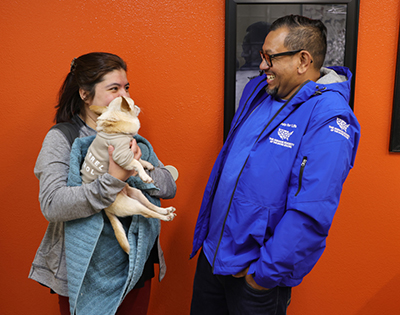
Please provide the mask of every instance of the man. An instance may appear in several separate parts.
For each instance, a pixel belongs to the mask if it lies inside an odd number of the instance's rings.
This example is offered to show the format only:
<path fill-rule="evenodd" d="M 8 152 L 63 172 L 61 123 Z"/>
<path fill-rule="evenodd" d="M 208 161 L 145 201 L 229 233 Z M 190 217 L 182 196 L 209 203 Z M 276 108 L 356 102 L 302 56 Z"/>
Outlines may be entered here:
<path fill-rule="evenodd" d="M 245 88 L 228 137 L 215 163 L 206 187 L 196 227 L 191 258 L 203 247 L 198 259 L 190 314 L 252 314 L 285 314 L 291 298 L 291 288 L 300 284 L 304 276 L 309 273 L 323 252 L 326 238 L 338 205 L 343 183 L 353 165 L 360 135 L 360 127 L 349 105 L 351 72 L 343 67 L 321 68 L 326 54 L 326 28 L 322 22 L 299 16 L 290 15 L 279 19 L 272 24 L 261 51 L 262 61 L 259 68 L 265 73 L 249 82 Z"/>

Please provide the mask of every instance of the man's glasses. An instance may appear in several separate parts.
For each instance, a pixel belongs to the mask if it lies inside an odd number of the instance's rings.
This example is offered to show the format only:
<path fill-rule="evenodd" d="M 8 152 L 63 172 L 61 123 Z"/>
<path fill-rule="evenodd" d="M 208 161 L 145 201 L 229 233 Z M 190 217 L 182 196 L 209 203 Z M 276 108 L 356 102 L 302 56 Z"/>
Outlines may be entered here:
<path fill-rule="evenodd" d="M 305 49 L 298 49 L 300 50 L 296 50 L 279 53 L 270 55 L 266 53 L 265 53 L 261 50 L 260 49 L 260 53 L 262 60 L 266 62 L 269 67 L 272 67 L 272 59 L 280 56 L 291 55 L 293 55 Z"/>

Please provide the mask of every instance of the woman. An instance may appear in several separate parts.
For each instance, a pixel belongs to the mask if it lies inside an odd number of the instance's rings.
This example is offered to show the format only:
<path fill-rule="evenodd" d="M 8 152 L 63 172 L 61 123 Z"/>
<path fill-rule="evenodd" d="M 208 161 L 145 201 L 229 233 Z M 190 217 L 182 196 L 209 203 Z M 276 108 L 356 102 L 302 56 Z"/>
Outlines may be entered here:
<path fill-rule="evenodd" d="M 117 194 L 124 188 L 126 180 L 134 174 L 121 168 L 110 158 L 109 172 L 101 176 L 92 183 L 73 187 L 67 186 L 67 181 L 70 163 L 71 143 L 75 136 L 81 138 L 95 135 L 97 116 L 88 109 L 90 105 L 106 106 L 117 96 L 129 96 L 129 84 L 126 73 L 127 67 L 124 61 L 118 56 L 107 53 L 89 53 L 73 59 L 71 68 L 60 90 L 55 120 L 57 125 L 49 131 L 44 140 L 34 171 L 40 182 L 39 199 L 42 213 L 49 222 L 48 228 L 34 259 L 29 277 L 43 285 L 49 287 L 52 293 L 59 294 L 60 314 L 69 314 L 68 296 L 67 265 L 65 251 L 64 222 L 74 222 L 78 219 L 95 217 L 115 200 Z M 129 293 L 125 295 L 122 304 L 118 308 L 117 314 L 129 314 L 133 311 L 137 314 L 146 314 L 149 300 L 151 279 L 154 275 L 154 263 L 160 263 L 160 280 L 165 273 L 165 264 L 160 246 L 157 238 L 145 263 L 140 278 Z M 159 166 L 149 173 L 159 190 L 153 189 L 146 192 L 152 197 L 166 199 L 175 197 L 176 185 L 171 175 L 158 159 Z M 138 160 L 142 155 L 140 147 L 134 140 L 131 149 Z M 133 219 L 129 218 L 124 220 L 127 227 Z M 56 126 L 67 125 L 67 131 Z M 126 255 L 125 262 L 128 266 L 128 256 Z M 110 155 L 113 149 L 109 148 Z"/>

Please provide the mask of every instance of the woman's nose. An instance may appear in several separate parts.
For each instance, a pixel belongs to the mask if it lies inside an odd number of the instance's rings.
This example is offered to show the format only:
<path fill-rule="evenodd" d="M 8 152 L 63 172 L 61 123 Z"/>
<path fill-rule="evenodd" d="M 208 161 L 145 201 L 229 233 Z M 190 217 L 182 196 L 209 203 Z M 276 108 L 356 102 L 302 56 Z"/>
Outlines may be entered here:
<path fill-rule="evenodd" d="M 120 96 L 125 96 L 129 97 L 129 92 L 124 88 L 125 89 L 121 89 L 119 95 Z"/>

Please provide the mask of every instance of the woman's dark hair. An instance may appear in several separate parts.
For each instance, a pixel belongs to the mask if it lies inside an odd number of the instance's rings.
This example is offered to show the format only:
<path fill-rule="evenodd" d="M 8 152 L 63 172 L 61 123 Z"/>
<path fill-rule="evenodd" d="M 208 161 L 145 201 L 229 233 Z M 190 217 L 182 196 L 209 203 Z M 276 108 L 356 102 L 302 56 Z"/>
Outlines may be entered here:
<path fill-rule="evenodd" d="M 122 69 L 127 71 L 126 63 L 118 56 L 113 54 L 100 52 L 92 52 L 73 59 L 70 70 L 59 91 L 58 99 L 58 103 L 56 106 L 55 122 L 57 123 L 70 121 L 74 115 L 80 114 L 84 120 L 86 115 L 84 106 L 85 102 L 80 98 L 79 90 L 82 89 L 87 92 L 87 100 L 93 99 L 95 92 L 95 85 L 102 81 L 105 75 L 112 71 Z"/>
<path fill-rule="evenodd" d="M 289 15 L 278 19 L 272 23 L 270 30 L 273 31 L 283 27 L 288 28 L 289 32 L 285 39 L 284 44 L 287 49 L 292 50 L 304 49 L 310 53 L 314 60 L 314 67 L 318 69 L 322 67 L 325 58 L 327 47 L 327 30 L 324 24 L 319 20 L 314 20 L 303 16 L 295 15 Z"/>

